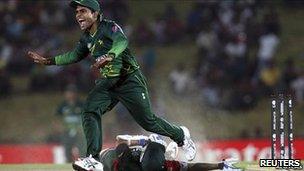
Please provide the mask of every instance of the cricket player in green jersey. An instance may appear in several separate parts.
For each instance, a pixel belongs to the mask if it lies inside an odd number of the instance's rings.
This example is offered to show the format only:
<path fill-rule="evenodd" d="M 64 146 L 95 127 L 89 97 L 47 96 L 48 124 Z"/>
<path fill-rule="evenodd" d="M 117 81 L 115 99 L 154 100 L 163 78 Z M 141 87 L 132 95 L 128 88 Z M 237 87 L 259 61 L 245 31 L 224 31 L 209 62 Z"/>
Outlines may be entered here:
<path fill-rule="evenodd" d="M 46 65 L 66 65 L 78 62 L 89 55 L 94 58 L 96 62 L 92 66 L 100 71 L 101 78 L 95 81 L 96 85 L 92 89 L 89 94 L 84 105 L 82 115 L 82 122 L 84 133 L 86 137 L 87 147 L 87 156 L 77 162 L 77 169 L 81 170 L 98 170 L 98 157 L 102 147 L 102 115 L 113 108 L 119 101 L 124 105 L 137 123 L 146 130 L 152 132 L 169 137 L 184 149 L 187 160 L 194 160 L 196 153 L 196 149 L 195 145 L 191 139 L 189 131 L 186 127 L 174 125 L 155 115 L 151 110 L 150 100 L 147 89 L 146 79 L 142 74 L 135 58 L 128 47 L 128 41 L 120 26 L 113 21 L 110 21 L 103 18 L 101 6 L 97 0 L 72 0 L 69 5 L 75 9 L 75 17 L 83 33 L 74 50 L 54 57 L 48 58 L 42 56 L 32 51 L 28 52 L 29 57 L 36 63 Z"/>

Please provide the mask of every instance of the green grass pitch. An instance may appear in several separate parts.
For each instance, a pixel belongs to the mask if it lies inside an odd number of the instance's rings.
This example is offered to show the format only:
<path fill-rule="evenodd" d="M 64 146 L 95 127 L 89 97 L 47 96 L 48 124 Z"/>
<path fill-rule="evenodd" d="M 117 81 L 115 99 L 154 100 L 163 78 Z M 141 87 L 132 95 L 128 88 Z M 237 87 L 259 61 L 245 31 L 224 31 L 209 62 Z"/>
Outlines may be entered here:
<path fill-rule="evenodd" d="M 0 171 L 71 171 L 73 170 L 71 164 L 0 164 Z"/>
<path fill-rule="evenodd" d="M 71 164 L 0 164 L 0 171 L 71 171 L 73 170 Z M 237 167 L 244 170 L 245 171 L 273 171 L 277 169 L 273 168 L 261 168 L 258 166 L 258 162 L 239 162 L 234 165 Z M 303 165 L 303 160 L 302 163 Z"/>

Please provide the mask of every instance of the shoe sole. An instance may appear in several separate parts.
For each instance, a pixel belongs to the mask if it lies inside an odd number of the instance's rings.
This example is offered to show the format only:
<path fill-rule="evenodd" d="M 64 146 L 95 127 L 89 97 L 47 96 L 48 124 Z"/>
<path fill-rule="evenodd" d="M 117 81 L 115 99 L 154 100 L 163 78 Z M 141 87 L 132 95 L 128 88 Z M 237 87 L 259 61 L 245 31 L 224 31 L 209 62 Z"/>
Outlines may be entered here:
<path fill-rule="evenodd" d="M 83 168 L 79 166 L 74 163 L 73 162 L 72 166 L 75 171 L 92 171 L 94 170 L 89 170 L 83 169 Z"/>

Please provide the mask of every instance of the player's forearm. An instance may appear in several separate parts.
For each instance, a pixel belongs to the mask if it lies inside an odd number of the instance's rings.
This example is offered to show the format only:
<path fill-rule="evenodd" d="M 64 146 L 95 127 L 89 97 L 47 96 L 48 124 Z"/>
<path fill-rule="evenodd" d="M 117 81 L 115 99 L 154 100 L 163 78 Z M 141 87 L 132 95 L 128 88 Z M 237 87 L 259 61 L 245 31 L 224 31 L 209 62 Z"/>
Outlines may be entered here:
<path fill-rule="evenodd" d="M 213 163 L 215 164 L 211 163 L 190 163 L 189 162 L 187 171 L 202 171 L 217 170 L 222 170 L 223 168 L 223 163 Z"/>
<path fill-rule="evenodd" d="M 124 143 L 127 144 L 129 146 L 145 146 L 149 141 L 148 137 L 143 135 L 133 135 L 135 136 L 127 135 L 118 135 L 116 138 L 117 145 L 118 144 Z"/>
<path fill-rule="evenodd" d="M 147 144 L 148 142 L 148 140 L 140 139 L 142 140 L 130 140 L 130 141 L 119 139 L 118 141 L 117 139 L 117 144 L 125 143 L 126 144 L 129 146 L 143 146 Z"/>
<path fill-rule="evenodd" d="M 83 59 L 84 57 L 79 54 L 74 50 L 60 55 L 55 56 L 54 59 L 56 65 L 66 65 L 70 64 L 75 63 Z"/>
<path fill-rule="evenodd" d="M 126 49 L 128 45 L 128 41 L 126 37 L 122 35 L 118 35 L 120 36 L 116 36 L 118 37 L 114 39 L 112 47 L 108 53 L 109 54 L 114 54 L 115 57 L 119 55 Z"/>

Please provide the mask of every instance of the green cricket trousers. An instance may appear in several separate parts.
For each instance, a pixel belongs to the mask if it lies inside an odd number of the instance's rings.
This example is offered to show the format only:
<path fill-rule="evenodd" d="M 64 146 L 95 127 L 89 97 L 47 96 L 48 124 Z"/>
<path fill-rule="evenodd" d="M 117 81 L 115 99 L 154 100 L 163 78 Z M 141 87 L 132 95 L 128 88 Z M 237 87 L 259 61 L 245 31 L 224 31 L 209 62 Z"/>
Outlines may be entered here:
<path fill-rule="evenodd" d="M 157 117 L 151 110 L 151 106 L 147 88 L 146 79 L 138 69 L 132 73 L 122 77 L 104 78 L 96 80 L 96 85 L 90 92 L 83 107 L 82 118 L 82 123 L 87 144 L 87 156 L 91 154 L 94 158 L 98 158 L 98 155 L 102 148 L 102 115 L 113 108 L 119 101 L 124 105 L 137 123 L 143 128 L 148 131 L 169 137 L 178 144 L 182 143 L 184 136 L 181 128 L 170 123 L 161 118 Z"/>

